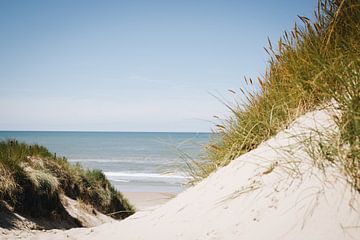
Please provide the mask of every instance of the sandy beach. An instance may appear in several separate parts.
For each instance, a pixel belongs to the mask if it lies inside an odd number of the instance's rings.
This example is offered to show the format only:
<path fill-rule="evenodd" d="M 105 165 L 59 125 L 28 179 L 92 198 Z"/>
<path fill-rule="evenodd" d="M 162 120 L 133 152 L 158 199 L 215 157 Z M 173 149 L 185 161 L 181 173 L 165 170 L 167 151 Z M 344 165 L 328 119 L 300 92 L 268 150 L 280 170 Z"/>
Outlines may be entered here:
<path fill-rule="evenodd" d="M 163 204 L 167 202 L 176 196 L 176 194 L 174 193 L 158 192 L 123 192 L 123 194 L 136 209 L 138 211 L 150 209 L 158 206 Z"/>
<path fill-rule="evenodd" d="M 306 239 L 319 240 L 360 239 L 360 229 L 357 225 L 360 221 L 360 201 L 359 194 L 354 192 L 336 168 L 328 168 L 326 174 L 314 166 L 307 152 L 294 135 L 306 137 L 315 129 L 319 131 L 324 131 L 335 128 L 332 120 L 331 113 L 323 110 L 309 113 L 295 121 L 288 130 L 280 132 L 274 137 L 263 143 L 258 148 L 243 155 L 195 186 L 187 189 L 163 205 L 146 210 L 142 210 L 122 221 L 114 221 L 92 228 L 77 228 L 66 231 L 54 230 L 43 232 L 19 233 L 16 237 L 9 235 L 3 239 L 34 239 L 38 240 L 53 239 L 76 239 L 80 240 L 99 239 L 156 239 L 160 240 L 177 239 L 199 239 L 203 240 L 226 239 L 232 240 L 237 239 L 251 240 L 264 239 L 282 239 L 301 240 Z M 165 198 L 163 193 L 127 193 L 127 197 L 140 209 L 147 207 L 154 206 Z M 289 159 L 295 160 L 296 166 L 289 167 Z"/>

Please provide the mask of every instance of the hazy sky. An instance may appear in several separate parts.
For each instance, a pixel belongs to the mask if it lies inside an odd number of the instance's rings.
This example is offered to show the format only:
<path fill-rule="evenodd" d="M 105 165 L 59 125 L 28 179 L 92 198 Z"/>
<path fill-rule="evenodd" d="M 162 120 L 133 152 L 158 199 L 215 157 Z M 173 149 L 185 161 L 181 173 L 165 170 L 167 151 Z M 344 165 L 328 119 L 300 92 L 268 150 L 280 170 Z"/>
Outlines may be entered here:
<path fill-rule="evenodd" d="M 80 130 L 135 131 L 209 131 L 213 125 L 213 115 L 226 115 L 226 108 L 210 94 L 231 97 L 226 89 L 239 89 L 243 84 L 243 76 L 254 77 L 264 72 L 267 56 L 263 48 L 267 44 L 267 36 L 276 41 L 284 30 L 290 29 L 298 15 L 311 16 L 317 0 L 285 0 L 191 1 L 122 1 L 88 0 L 34 1 L 0 0 L 0 130 Z"/>

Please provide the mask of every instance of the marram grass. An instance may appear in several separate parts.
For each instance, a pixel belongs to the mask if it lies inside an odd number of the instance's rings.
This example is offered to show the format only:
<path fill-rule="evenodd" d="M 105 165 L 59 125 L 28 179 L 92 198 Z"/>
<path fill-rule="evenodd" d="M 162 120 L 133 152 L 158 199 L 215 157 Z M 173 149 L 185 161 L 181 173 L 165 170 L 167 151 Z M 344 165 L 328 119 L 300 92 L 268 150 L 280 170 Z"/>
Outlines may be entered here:
<path fill-rule="evenodd" d="M 214 131 L 216 137 L 206 148 L 206 155 L 203 160 L 194 161 L 189 164 L 194 182 L 202 179 L 218 168 L 227 165 L 230 161 L 255 148 L 262 142 L 268 139 L 280 130 L 285 128 L 298 116 L 314 109 L 321 104 L 335 100 L 342 115 L 336 121 L 341 133 L 342 144 L 350 149 L 347 153 L 346 160 L 340 161 L 350 181 L 357 190 L 360 190 L 360 29 L 360 0 L 323 0 L 318 2 L 314 23 L 305 17 L 299 17 L 302 22 L 301 26 L 295 25 L 291 32 L 285 32 L 275 46 L 269 40 L 269 45 L 266 49 L 269 55 L 269 60 L 265 75 L 256 80 L 246 79 L 247 88 L 230 91 L 239 95 L 239 103 L 234 106 L 227 105 L 233 113 L 231 117 L 219 123 Z"/>
<path fill-rule="evenodd" d="M 0 141 L 0 203 L 5 202 L 12 207 L 14 211 L 28 214 L 33 217 L 48 217 L 55 213 L 58 214 L 64 214 L 64 209 L 60 200 L 62 194 L 82 202 L 91 206 L 101 212 L 110 215 L 115 218 L 124 218 L 134 213 L 134 209 L 122 195 L 114 188 L 101 171 L 97 170 L 88 170 L 84 169 L 79 165 L 70 165 L 65 158 L 59 157 L 51 153 L 44 147 L 37 145 L 29 145 L 13 140 Z"/>

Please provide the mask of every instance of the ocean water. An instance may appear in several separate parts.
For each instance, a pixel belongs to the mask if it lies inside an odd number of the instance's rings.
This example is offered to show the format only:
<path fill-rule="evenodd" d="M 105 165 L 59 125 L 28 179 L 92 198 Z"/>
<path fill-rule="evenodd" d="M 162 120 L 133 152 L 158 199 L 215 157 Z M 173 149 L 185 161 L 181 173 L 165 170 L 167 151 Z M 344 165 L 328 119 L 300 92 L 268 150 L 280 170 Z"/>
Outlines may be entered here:
<path fill-rule="evenodd" d="M 186 162 L 190 160 L 182 157 L 185 153 L 195 159 L 201 156 L 203 147 L 209 140 L 210 133 L 176 133 L 128 132 L 46 132 L 24 131 L 0 131 L 0 140 L 14 139 L 31 144 L 36 143 L 47 147 L 51 152 L 55 153 L 59 156 L 65 156 L 71 164 L 79 163 L 85 168 L 102 170 L 108 178 L 118 190 L 126 192 L 181 192 L 185 188 L 184 184 L 189 180 L 185 170 L 187 166 Z"/>

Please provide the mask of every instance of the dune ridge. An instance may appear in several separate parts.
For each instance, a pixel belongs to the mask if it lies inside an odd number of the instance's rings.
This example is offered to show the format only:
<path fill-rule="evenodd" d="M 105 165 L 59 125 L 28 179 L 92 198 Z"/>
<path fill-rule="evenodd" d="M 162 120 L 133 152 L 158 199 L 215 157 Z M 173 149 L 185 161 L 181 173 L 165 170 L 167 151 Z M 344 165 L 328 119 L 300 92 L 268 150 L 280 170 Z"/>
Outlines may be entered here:
<path fill-rule="evenodd" d="M 336 131 L 336 125 L 333 120 L 334 111 L 328 109 L 310 112 L 294 121 L 289 128 L 282 131 L 255 149 L 232 161 L 229 165 L 218 170 L 197 185 L 188 189 L 167 203 L 153 210 L 138 212 L 126 220 L 108 223 L 89 229 L 81 228 L 64 231 L 56 230 L 45 232 L 33 233 L 25 238 L 38 240 L 49 239 L 166 239 L 306 239 L 360 239 L 360 202 L 359 195 L 336 168 L 332 167 L 327 168 L 325 172 L 315 166 L 313 160 L 307 152 L 302 140 L 310 136 L 315 130 L 319 132 Z"/>

